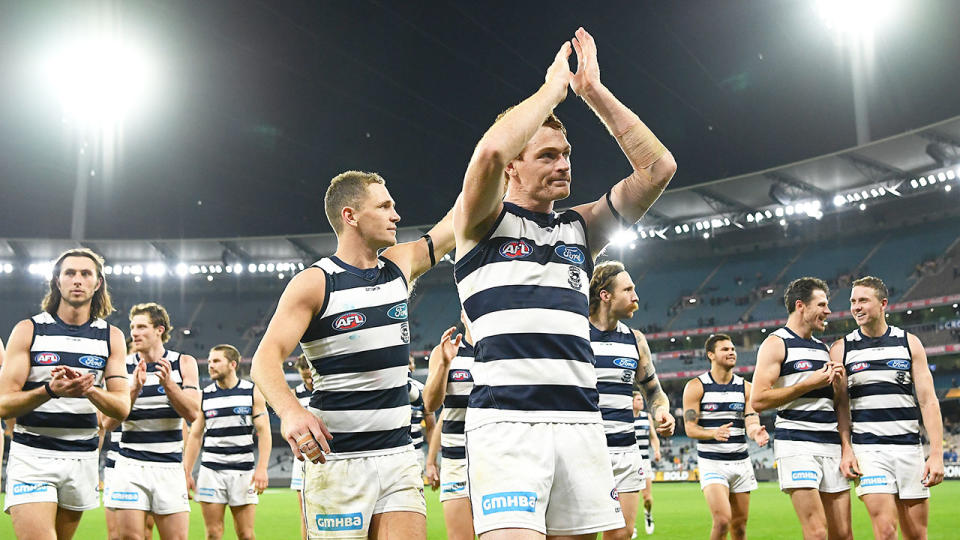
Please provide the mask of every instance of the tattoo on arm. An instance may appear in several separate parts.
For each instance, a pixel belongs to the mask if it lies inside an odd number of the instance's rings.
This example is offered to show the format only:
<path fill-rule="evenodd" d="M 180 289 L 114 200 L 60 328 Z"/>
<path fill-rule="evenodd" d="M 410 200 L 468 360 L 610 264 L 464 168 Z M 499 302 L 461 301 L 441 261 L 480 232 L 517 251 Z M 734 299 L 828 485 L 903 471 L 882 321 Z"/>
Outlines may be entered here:
<path fill-rule="evenodd" d="M 699 417 L 698 412 L 693 409 L 687 409 L 684 413 L 684 419 L 686 422 L 697 423 Z"/>

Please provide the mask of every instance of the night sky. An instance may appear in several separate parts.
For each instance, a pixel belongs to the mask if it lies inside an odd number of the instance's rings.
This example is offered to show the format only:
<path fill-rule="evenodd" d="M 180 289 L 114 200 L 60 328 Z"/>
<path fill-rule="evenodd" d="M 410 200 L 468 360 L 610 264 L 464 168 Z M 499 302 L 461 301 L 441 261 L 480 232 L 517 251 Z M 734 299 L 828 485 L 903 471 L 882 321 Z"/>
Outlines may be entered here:
<path fill-rule="evenodd" d="M 812 2 L 789 1 L 613 2 L 468 2 L 318 1 L 24 2 L 9 0 L 0 5 L 0 238 L 68 237 L 76 177 L 90 169 L 86 238 L 179 238 L 274 235 L 330 232 L 321 204 L 329 178 L 346 169 L 376 170 L 386 178 L 405 225 L 432 223 L 447 211 L 459 190 L 472 148 L 497 113 L 535 92 L 556 50 L 581 24 L 596 37 L 602 81 L 644 120 L 675 155 L 680 168 L 671 186 L 683 186 L 771 167 L 856 145 L 849 50 L 822 22 Z M 903 0 L 876 34 L 866 87 L 872 140 L 959 115 L 960 2 Z M 155 60 L 157 79 L 148 102 L 124 123 L 111 160 L 64 118 L 59 104 L 35 73 L 40 56 L 63 36 L 93 20 L 143 44 Z M 593 114 L 572 92 L 557 111 L 567 125 L 573 147 L 574 196 L 563 207 L 596 198 L 628 171 L 628 164 Z M 93 161 L 77 164 L 84 139 Z"/>

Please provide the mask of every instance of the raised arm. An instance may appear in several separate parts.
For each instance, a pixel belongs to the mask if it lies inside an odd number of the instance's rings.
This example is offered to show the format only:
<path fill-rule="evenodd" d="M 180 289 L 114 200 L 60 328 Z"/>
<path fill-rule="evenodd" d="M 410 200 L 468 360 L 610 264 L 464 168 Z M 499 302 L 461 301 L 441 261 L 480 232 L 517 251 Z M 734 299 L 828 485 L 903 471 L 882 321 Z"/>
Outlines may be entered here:
<path fill-rule="evenodd" d="M 319 312 L 325 295 L 326 281 L 324 272 L 318 268 L 310 268 L 298 274 L 290 281 L 280 299 L 277 308 L 254 356 L 251 369 L 251 376 L 266 400 L 282 419 L 281 430 L 295 457 L 300 460 L 305 459 L 300 449 L 301 444 L 313 462 L 326 462 L 322 452 L 330 453 L 327 441 L 333 437 L 320 419 L 302 407 L 288 386 L 283 371 L 283 363 L 296 346 L 315 314 Z"/>
<path fill-rule="evenodd" d="M 453 228 L 453 208 L 444 217 L 444 218 L 431 228 L 425 236 L 429 236 L 430 240 L 425 237 L 421 237 L 415 241 L 401 243 L 386 249 L 382 254 L 398 265 L 406 277 L 408 282 L 411 282 L 429 270 L 455 247 Z"/>
<path fill-rule="evenodd" d="M 578 66 L 570 84 L 572 88 L 596 114 L 621 148 L 634 172 L 611 188 L 609 203 L 606 195 L 594 202 L 574 208 L 584 217 L 588 225 L 589 239 L 595 257 L 606 245 L 613 234 L 621 227 L 638 221 L 662 193 L 674 175 L 677 166 L 673 157 L 639 117 L 623 104 L 601 83 L 596 44 L 592 36 L 581 27 L 577 31 L 573 44 L 577 54 Z M 610 205 L 623 219 L 618 220 Z"/>
<path fill-rule="evenodd" d="M 570 42 L 564 42 L 547 71 L 545 82 L 536 93 L 511 109 L 488 129 L 477 145 L 467 168 L 463 183 L 463 190 L 454 208 L 454 226 L 458 248 L 458 257 L 474 246 L 487 231 L 500 211 L 502 186 L 505 180 L 504 171 L 508 163 L 518 156 L 552 111 L 566 96 L 571 74 L 569 68 L 568 59 L 572 51 Z"/>
<path fill-rule="evenodd" d="M 943 426 L 941 413 L 932 376 L 930 372 L 924 347 L 916 336 L 908 333 L 907 337 L 911 355 L 911 372 L 923 423 L 930 446 L 930 455 L 925 463 L 921 479 L 925 486 L 929 487 L 942 483 L 944 476 L 943 451 Z"/>
<path fill-rule="evenodd" d="M 253 422 L 257 438 L 257 445 L 258 449 L 257 464 L 251 482 L 257 494 L 261 494 L 268 486 L 269 481 L 268 474 L 268 469 L 272 446 L 272 437 L 270 429 L 269 419 L 264 396 L 259 390 L 255 388 L 253 406 Z"/>
<path fill-rule="evenodd" d="M 642 332 L 631 328 L 635 336 L 639 355 L 639 359 L 635 381 L 635 388 L 643 390 L 645 401 L 648 405 L 653 426 L 660 435 L 671 436 L 675 428 L 675 420 L 669 411 L 670 409 L 669 400 L 662 388 L 656 373 L 649 346 Z"/>
<path fill-rule="evenodd" d="M 428 366 L 428 375 L 424 385 L 423 398 L 425 412 L 433 412 L 441 406 L 445 398 L 447 377 L 451 363 L 456 354 L 462 339 L 462 334 L 457 334 L 455 340 L 451 341 L 451 336 L 457 328 L 451 327 L 444 332 L 439 343 L 433 349 L 430 356 Z"/>

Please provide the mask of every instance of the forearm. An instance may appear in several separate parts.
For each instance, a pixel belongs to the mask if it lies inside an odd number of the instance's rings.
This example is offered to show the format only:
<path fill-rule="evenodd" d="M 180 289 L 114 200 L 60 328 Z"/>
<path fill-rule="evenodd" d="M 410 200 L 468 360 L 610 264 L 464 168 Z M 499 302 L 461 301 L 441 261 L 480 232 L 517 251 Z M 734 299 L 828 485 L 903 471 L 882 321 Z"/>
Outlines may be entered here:
<path fill-rule="evenodd" d="M 184 419 L 188 422 L 193 423 L 197 418 L 200 408 L 200 398 L 192 392 L 184 389 L 176 385 L 172 385 L 165 390 L 169 401 L 176 412 Z"/>
<path fill-rule="evenodd" d="M 758 414 L 754 413 L 754 414 L 745 417 L 744 421 L 745 431 L 746 435 L 751 438 L 755 438 L 756 434 L 760 431 L 761 427 Z"/>
<path fill-rule="evenodd" d="M 198 433 L 195 437 L 194 432 L 195 428 L 198 432 L 203 432 L 199 425 L 193 425 L 184 447 L 183 458 L 183 466 L 187 474 L 192 474 L 197 460 L 199 456 L 202 442 L 202 433 Z"/>
<path fill-rule="evenodd" d="M 5 418 L 13 418 L 25 415 L 51 399 L 45 388 L 41 386 L 28 391 L 19 391 L 6 394 L 0 394 L 0 417 Z"/>
<path fill-rule="evenodd" d="M 255 422 L 255 426 L 257 434 L 258 456 L 258 460 L 256 468 L 266 473 L 269 464 L 269 460 L 272 449 L 272 438 L 268 419 L 264 418 L 260 425 Z"/>
<path fill-rule="evenodd" d="M 770 409 L 775 408 L 790 402 L 809 392 L 813 389 L 801 382 L 796 385 L 780 388 L 769 388 L 762 390 L 755 385 L 751 402 L 753 409 L 759 412 Z"/>
<path fill-rule="evenodd" d="M 129 395 L 126 389 L 115 391 L 108 391 L 93 386 L 86 395 L 87 399 L 105 415 L 116 420 L 121 421 L 129 415 L 131 405 L 129 399 Z"/>
<path fill-rule="evenodd" d="M 436 347 L 431 354 L 430 369 L 424 387 L 423 393 L 424 409 L 428 412 L 432 412 L 438 409 L 442 404 L 445 398 L 446 386 L 449 365 L 443 365 L 440 361 L 434 362 L 434 356 L 438 354 Z"/>
<path fill-rule="evenodd" d="M 656 138 L 636 114 L 616 98 L 611 91 L 600 83 L 591 87 L 589 91 L 584 93 L 583 98 L 586 103 L 597 115 L 609 131 L 615 138 L 626 156 L 635 170 L 647 169 L 667 153 L 665 148 Z"/>
<path fill-rule="evenodd" d="M 935 398 L 931 400 L 921 404 L 921 414 L 924 427 L 927 433 L 927 437 L 929 441 L 931 455 L 937 455 L 942 456 L 943 450 L 943 429 L 942 418 L 939 404 Z"/>
<path fill-rule="evenodd" d="M 566 85 L 544 83 L 534 94 L 508 111 L 500 121 L 494 123 L 483 136 L 477 146 L 477 154 L 495 162 L 496 168 L 503 169 L 509 161 L 519 155 L 527 143 L 541 126 L 547 117 L 566 95 Z"/>
<path fill-rule="evenodd" d="M 291 409 L 302 408 L 286 381 L 282 368 L 282 355 L 271 355 L 278 360 L 267 359 L 263 356 L 269 356 L 258 351 L 254 358 L 251 369 L 251 377 L 263 395 L 266 401 L 282 419 Z"/>
<path fill-rule="evenodd" d="M 438 261 L 453 250 L 455 247 L 455 238 L 453 226 L 453 208 L 451 208 L 442 219 L 433 226 L 428 232 L 433 243 L 435 259 Z"/>
<path fill-rule="evenodd" d="M 642 385 L 642 391 L 644 392 L 645 400 L 649 405 L 648 409 L 651 415 L 655 416 L 658 409 L 663 409 L 669 413 L 670 408 L 669 399 L 662 389 L 658 378 L 654 375 L 652 380 Z"/>
<path fill-rule="evenodd" d="M 698 424 L 689 422 L 684 423 L 686 434 L 689 438 L 700 440 L 713 440 L 716 429 L 706 429 Z"/>
<path fill-rule="evenodd" d="M 428 451 L 426 461 L 429 464 L 435 464 L 438 456 L 441 445 L 442 419 L 436 426 L 428 440 L 429 440 Z"/>

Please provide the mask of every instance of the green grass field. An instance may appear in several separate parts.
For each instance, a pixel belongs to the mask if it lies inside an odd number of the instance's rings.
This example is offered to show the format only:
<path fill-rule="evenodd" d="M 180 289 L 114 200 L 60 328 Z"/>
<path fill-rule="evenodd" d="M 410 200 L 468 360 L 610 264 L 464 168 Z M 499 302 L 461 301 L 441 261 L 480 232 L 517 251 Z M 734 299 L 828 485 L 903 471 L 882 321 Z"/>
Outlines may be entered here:
<path fill-rule="evenodd" d="M 710 518 L 697 484 L 656 484 L 653 489 L 656 531 L 653 537 L 668 539 L 705 538 L 709 532 Z M 787 496 L 779 492 L 775 483 L 761 483 L 751 498 L 751 510 L 747 536 L 754 539 L 800 538 L 800 528 Z M 260 540 L 297 539 L 299 532 L 297 502 L 294 492 L 287 489 L 270 489 L 262 496 L 257 515 L 256 531 Z M 960 482 L 953 481 L 934 488 L 931 503 L 929 539 L 956 539 L 960 534 L 960 515 L 957 511 L 957 505 L 960 501 Z M 81 540 L 106 538 L 102 509 L 86 512 L 75 538 Z M 427 490 L 429 540 L 446 538 L 441 510 L 436 493 Z M 852 504 L 854 535 L 860 538 L 869 538 L 873 534 L 864 507 L 855 497 Z M 204 539 L 204 529 L 200 510 L 194 502 L 191 517 L 190 538 Z M 0 519 L 0 539 L 14 538 L 9 517 L 3 515 Z M 232 532 L 232 521 L 228 514 L 225 538 L 237 538 Z"/>

